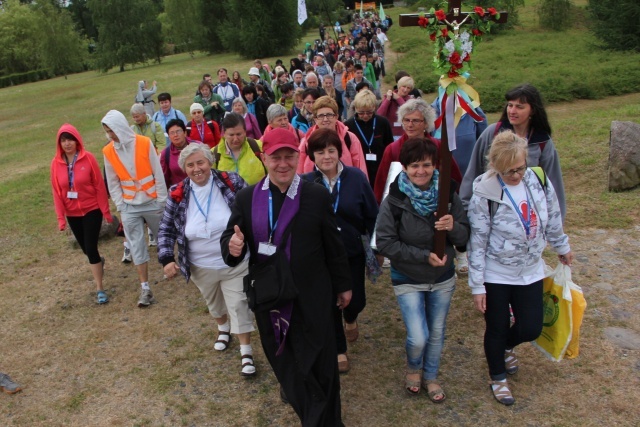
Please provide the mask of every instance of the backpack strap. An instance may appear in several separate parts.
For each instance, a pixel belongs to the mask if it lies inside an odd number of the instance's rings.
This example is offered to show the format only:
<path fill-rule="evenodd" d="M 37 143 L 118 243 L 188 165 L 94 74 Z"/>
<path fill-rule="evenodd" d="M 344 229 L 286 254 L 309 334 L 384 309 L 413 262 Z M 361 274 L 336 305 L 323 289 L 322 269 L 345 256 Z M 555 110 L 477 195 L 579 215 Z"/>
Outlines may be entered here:
<path fill-rule="evenodd" d="M 345 135 L 345 143 L 349 151 L 350 151 L 352 142 L 348 130 L 347 133 Z"/>
<path fill-rule="evenodd" d="M 236 193 L 236 191 L 235 187 L 232 182 L 228 173 L 224 171 L 220 171 L 215 169 L 212 169 L 213 173 L 216 174 L 217 177 L 224 182 L 227 187 L 234 193 Z"/>
<path fill-rule="evenodd" d="M 206 122 L 212 133 L 215 137 L 216 131 L 215 133 L 215 128 L 213 124 L 213 121 L 210 120 Z"/>
<path fill-rule="evenodd" d="M 221 156 L 219 149 L 220 143 L 218 143 L 212 150 L 214 158 L 215 166 L 217 169 L 219 166 L 219 164 Z"/>
<path fill-rule="evenodd" d="M 547 184 L 546 179 L 546 175 L 544 171 L 540 166 L 535 166 L 537 167 L 530 167 L 530 169 L 534 172 L 540 183 L 546 193 Z"/>
<path fill-rule="evenodd" d="M 261 150 L 257 143 L 255 139 L 248 137 L 247 136 L 247 140 L 249 144 L 250 148 L 254 154 L 258 159 L 262 165 L 265 172 L 266 175 L 268 173 L 267 172 L 266 168 L 263 163 L 260 154 L 261 154 Z"/>

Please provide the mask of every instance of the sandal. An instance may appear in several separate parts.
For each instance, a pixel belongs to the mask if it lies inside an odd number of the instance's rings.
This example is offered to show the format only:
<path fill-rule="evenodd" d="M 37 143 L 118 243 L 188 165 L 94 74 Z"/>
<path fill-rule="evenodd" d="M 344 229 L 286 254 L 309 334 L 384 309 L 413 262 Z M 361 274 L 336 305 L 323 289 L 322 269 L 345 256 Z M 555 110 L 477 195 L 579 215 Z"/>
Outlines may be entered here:
<path fill-rule="evenodd" d="M 515 353 L 514 349 L 505 349 L 505 366 L 507 374 L 512 375 L 518 372 L 519 364 L 518 360 Z"/>
<path fill-rule="evenodd" d="M 253 356 L 251 355 L 242 355 L 241 358 L 242 366 L 241 375 L 247 377 L 256 375 L 256 371 L 254 363 Z"/>
<path fill-rule="evenodd" d="M 348 358 L 346 353 L 342 353 L 344 354 L 338 354 L 337 358 L 338 362 L 338 370 L 340 374 L 346 373 L 350 370 L 350 366 Z"/>
<path fill-rule="evenodd" d="M 108 296 L 104 290 L 100 290 L 98 291 L 97 292 L 97 304 L 106 304 L 109 300 Z"/>
<path fill-rule="evenodd" d="M 465 252 L 458 252 L 456 255 L 457 272 L 461 274 L 467 274 L 469 270 L 468 264 L 467 253 Z"/>
<path fill-rule="evenodd" d="M 230 332 L 221 331 L 217 331 L 219 332 L 218 337 L 214 344 L 214 349 L 218 351 L 223 351 L 227 349 L 229 345 L 231 339 Z M 216 345 L 221 344 L 221 347 Z"/>
<path fill-rule="evenodd" d="M 435 403 L 443 403 L 446 399 L 446 395 L 437 380 L 432 380 L 422 379 L 422 388 L 424 388 L 427 393 L 430 400 Z M 430 385 L 435 385 L 438 387 L 435 389 L 430 391 L 428 387 Z M 436 396 L 441 395 L 442 397 L 437 400 Z"/>
<path fill-rule="evenodd" d="M 405 382 L 404 387 L 406 392 L 411 396 L 416 396 L 420 393 L 421 381 L 420 379 L 414 380 L 408 378 L 409 375 L 422 375 L 422 369 L 412 370 L 408 368 L 405 372 Z"/>
<path fill-rule="evenodd" d="M 345 331 L 345 336 L 348 342 L 354 342 L 358 339 L 359 335 L 359 330 L 357 321 L 353 322 L 355 323 L 346 323 L 345 321 L 344 333 Z M 348 325 L 350 326 L 355 325 L 352 329 L 348 329 L 347 326 Z"/>
<path fill-rule="evenodd" d="M 495 399 L 500 403 L 506 406 L 509 406 L 515 403 L 515 399 L 513 397 L 507 384 L 506 380 L 502 381 L 489 381 L 489 385 Z"/>

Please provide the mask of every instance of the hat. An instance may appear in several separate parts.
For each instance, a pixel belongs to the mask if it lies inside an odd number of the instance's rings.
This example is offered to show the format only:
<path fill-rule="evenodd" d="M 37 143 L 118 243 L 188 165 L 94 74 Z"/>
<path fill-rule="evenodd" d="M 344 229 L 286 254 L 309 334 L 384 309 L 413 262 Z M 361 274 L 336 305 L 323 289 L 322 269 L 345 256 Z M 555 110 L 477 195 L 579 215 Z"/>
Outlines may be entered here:
<path fill-rule="evenodd" d="M 303 74 L 301 70 L 297 69 L 292 73 L 292 76 L 295 76 L 297 74 Z"/>
<path fill-rule="evenodd" d="M 204 111 L 204 109 L 202 105 L 198 103 L 193 103 L 190 107 L 190 114 L 191 114 L 195 111 Z"/>
<path fill-rule="evenodd" d="M 269 155 L 273 154 L 277 150 L 283 148 L 289 148 L 299 153 L 299 146 L 298 141 L 294 134 L 288 130 L 283 128 L 276 128 L 263 135 L 262 139 L 263 145 L 262 147 L 265 154 Z"/>
<path fill-rule="evenodd" d="M 322 52 L 319 52 L 318 51 L 317 56 L 319 56 L 324 58 L 324 54 Z"/>
<path fill-rule="evenodd" d="M 258 76 L 260 75 L 257 67 L 251 67 L 248 73 L 248 75 L 253 75 Z"/>

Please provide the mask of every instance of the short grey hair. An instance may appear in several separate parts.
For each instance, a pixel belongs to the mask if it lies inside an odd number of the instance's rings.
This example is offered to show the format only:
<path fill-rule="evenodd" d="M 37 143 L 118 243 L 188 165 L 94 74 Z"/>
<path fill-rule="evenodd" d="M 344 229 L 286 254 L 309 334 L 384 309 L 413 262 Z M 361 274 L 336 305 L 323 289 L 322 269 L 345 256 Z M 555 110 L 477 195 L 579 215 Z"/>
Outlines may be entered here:
<path fill-rule="evenodd" d="M 277 118 L 283 115 L 287 116 L 287 111 L 285 107 L 279 104 L 272 104 L 268 109 L 266 113 L 267 121 L 270 123 Z"/>
<path fill-rule="evenodd" d="M 137 103 L 133 104 L 130 110 L 130 114 L 146 114 L 146 111 L 144 105 L 141 103 Z"/>
<path fill-rule="evenodd" d="M 237 97 L 233 100 L 232 104 L 232 108 L 234 104 L 239 103 L 242 105 L 243 109 L 243 114 L 247 114 L 248 110 L 246 103 L 242 97 Z"/>
<path fill-rule="evenodd" d="M 185 172 L 185 165 L 187 158 L 193 154 L 202 153 L 207 160 L 209 161 L 210 167 L 213 165 L 214 159 L 210 149 L 206 144 L 196 142 L 192 142 L 187 145 L 180 153 L 178 160 L 178 164 L 182 171 Z M 165 148 L 169 150 L 169 147 Z"/>
<path fill-rule="evenodd" d="M 309 77 L 311 76 L 315 77 L 319 84 L 319 80 L 317 75 L 313 72 L 309 72 L 305 77 L 305 83 L 308 83 Z"/>
<path fill-rule="evenodd" d="M 420 98 L 415 99 L 411 99 L 407 101 L 401 106 L 397 109 L 398 121 L 402 122 L 404 117 L 408 114 L 418 111 L 421 113 L 424 119 L 427 126 L 427 130 L 430 134 L 435 128 L 434 124 L 435 118 L 435 111 L 427 102 Z"/>

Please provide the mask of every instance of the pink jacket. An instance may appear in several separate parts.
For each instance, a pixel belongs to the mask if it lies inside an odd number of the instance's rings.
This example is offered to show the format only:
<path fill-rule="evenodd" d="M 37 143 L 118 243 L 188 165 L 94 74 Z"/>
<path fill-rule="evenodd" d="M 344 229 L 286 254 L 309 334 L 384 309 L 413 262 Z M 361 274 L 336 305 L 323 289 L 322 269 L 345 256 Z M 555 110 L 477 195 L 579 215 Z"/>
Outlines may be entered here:
<path fill-rule="evenodd" d="M 385 95 L 376 113 L 388 119 L 388 120 L 392 127 L 392 133 L 394 137 L 402 136 L 404 133 L 402 126 L 396 126 L 399 122 L 398 118 L 397 113 L 398 108 L 404 104 L 408 100 L 412 98 L 409 94 L 406 98 L 398 97 L 397 100 L 392 97 L 390 101 Z M 394 92 L 397 94 L 397 91 Z"/>
<path fill-rule="evenodd" d="M 352 166 L 360 169 L 368 177 L 365 158 L 360 141 L 356 135 L 349 131 L 343 123 L 338 121 L 336 124 L 336 130 L 342 142 L 342 155 L 340 159 L 343 164 L 347 166 Z M 314 170 L 314 164 L 307 154 L 307 139 L 318 127 L 316 124 L 307 131 L 307 132 L 300 145 L 300 158 L 298 166 L 297 173 L 301 174 L 310 172 Z M 350 148 L 346 145 L 345 137 L 348 133 L 350 142 Z"/>
<path fill-rule="evenodd" d="M 100 209 L 104 217 L 110 224 L 113 220 L 110 211 L 106 188 L 100 168 L 94 156 L 84 149 L 82 138 L 76 128 L 69 124 L 63 124 L 58 132 L 56 142 L 56 154 L 51 163 L 51 181 L 54 205 L 60 230 L 64 230 L 66 226 L 66 217 L 80 217 L 95 209 Z M 70 191 L 68 169 L 65 155 L 60 144 L 60 135 L 64 132 L 71 133 L 77 140 L 77 150 L 78 156 L 73 169 L 74 173 L 73 186 L 78 198 L 68 198 L 66 194 Z"/>

